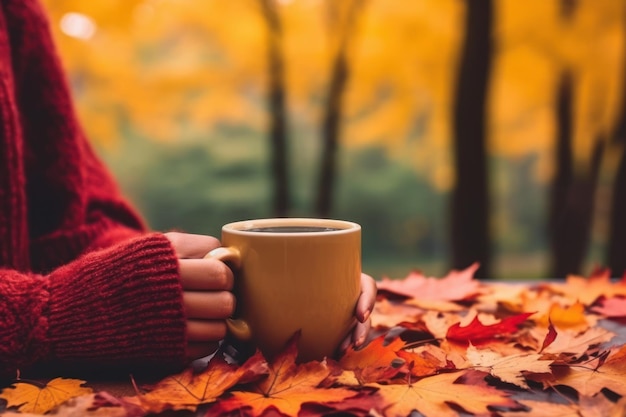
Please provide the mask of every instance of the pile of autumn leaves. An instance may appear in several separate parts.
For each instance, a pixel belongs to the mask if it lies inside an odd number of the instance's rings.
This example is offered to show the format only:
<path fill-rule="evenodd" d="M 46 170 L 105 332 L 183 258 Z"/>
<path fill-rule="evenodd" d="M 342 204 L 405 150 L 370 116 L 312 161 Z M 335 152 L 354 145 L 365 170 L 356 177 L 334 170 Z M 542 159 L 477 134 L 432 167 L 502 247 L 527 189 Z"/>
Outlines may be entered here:
<path fill-rule="evenodd" d="M 626 411 L 626 345 L 603 324 L 626 320 L 626 278 L 617 282 L 610 279 L 608 271 L 599 270 L 587 278 L 571 276 L 564 281 L 525 285 L 495 283 L 487 284 L 473 278 L 477 265 L 462 271 L 453 271 L 443 278 L 430 278 L 414 271 L 402 280 L 383 279 L 379 284 L 378 302 L 372 315 L 373 327 L 370 344 L 359 350 L 351 349 L 339 359 L 297 363 L 297 336 L 290 342 L 282 354 L 268 363 L 259 352 L 238 366 L 216 356 L 201 372 L 186 371 L 166 378 L 154 386 L 138 388 L 136 396 L 119 398 L 104 392 L 92 392 L 79 381 L 59 378 L 38 391 L 38 401 L 46 396 L 57 398 L 48 402 L 58 415 L 142 416 L 173 410 L 188 409 L 196 415 L 278 416 L 312 416 L 330 414 L 362 416 L 408 416 L 414 409 L 426 417 L 470 415 L 509 416 L 624 416 Z M 46 412 L 33 406 L 33 393 L 25 394 L 25 383 L 17 383 L 0 394 L 20 415 Z M 69 392 L 71 399 L 63 398 L 59 391 Z"/>

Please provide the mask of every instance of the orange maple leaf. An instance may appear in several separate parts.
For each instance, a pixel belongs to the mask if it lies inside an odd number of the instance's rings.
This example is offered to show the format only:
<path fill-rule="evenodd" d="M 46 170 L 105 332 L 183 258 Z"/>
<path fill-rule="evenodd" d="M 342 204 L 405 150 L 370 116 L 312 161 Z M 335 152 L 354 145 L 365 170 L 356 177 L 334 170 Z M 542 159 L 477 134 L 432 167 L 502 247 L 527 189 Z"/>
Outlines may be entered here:
<path fill-rule="evenodd" d="M 82 386 L 85 381 L 75 379 L 55 378 L 50 381 L 45 385 L 23 381 L 17 382 L 2 390 L 0 398 L 7 400 L 7 407 L 16 407 L 21 412 L 26 413 L 43 414 L 51 410 L 72 398 L 92 393 L 92 389 L 87 387 Z"/>
<path fill-rule="evenodd" d="M 410 372 L 415 376 L 421 376 L 430 375 L 441 369 L 449 367 L 447 362 L 427 351 L 409 352 L 402 350 L 406 343 L 398 338 L 387 342 L 384 335 L 375 339 L 362 349 L 357 350 L 350 348 L 339 362 L 344 370 L 355 370 L 355 376 L 362 385 L 371 382 L 381 382 L 389 380 L 401 372 Z M 411 363 L 410 370 L 406 365 Z"/>
<path fill-rule="evenodd" d="M 348 399 L 360 394 L 357 391 L 342 387 L 326 388 L 322 387 L 322 383 L 332 374 L 339 372 L 327 361 L 313 361 L 302 364 L 296 364 L 297 350 L 297 338 L 293 338 L 282 353 L 278 354 L 273 362 L 269 364 L 269 373 L 266 378 L 253 384 L 246 390 L 234 390 L 225 398 L 218 402 L 209 410 L 210 414 L 225 414 L 236 410 L 240 413 L 259 417 L 269 410 L 278 415 L 297 416 L 302 404 L 311 402 L 322 404 L 331 403 Z"/>
<path fill-rule="evenodd" d="M 473 278 L 474 274 L 480 265 L 476 263 L 461 271 L 455 270 L 450 271 L 444 278 L 425 277 L 422 273 L 415 271 L 411 273 L 405 278 L 400 280 L 395 279 L 384 278 L 376 284 L 381 295 L 388 293 L 409 298 L 413 298 L 424 301 L 455 301 L 464 300 L 478 295 L 480 292 L 481 283 Z"/>
<path fill-rule="evenodd" d="M 417 319 L 423 310 L 419 308 L 402 303 L 393 303 L 383 297 L 375 303 L 374 309 L 371 315 L 371 323 L 374 328 L 391 328 L 405 321 L 413 321 Z"/>
<path fill-rule="evenodd" d="M 479 414 L 487 414 L 489 406 L 508 407 L 513 408 L 517 405 L 505 392 L 486 386 L 455 383 L 465 372 L 454 372 L 425 377 L 414 382 L 410 378 L 404 383 L 383 385 L 379 384 L 369 384 L 379 389 L 379 393 L 384 399 L 387 406 L 378 411 L 387 416 L 408 416 L 415 410 L 427 417 L 458 417 L 459 413 L 448 405 L 453 404 L 470 413 Z"/>
<path fill-rule="evenodd" d="M 408 365 L 409 371 L 413 376 L 420 377 L 431 375 L 443 369 L 455 369 L 454 365 L 451 361 L 444 359 L 432 354 L 430 350 L 425 349 L 419 350 L 415 350 L 407 351 L 403 350 L 398 352 L 398 356 L 404 360 Z M 436 349 L 433 345 L 432 347 Z"/>
<path fill-rule="evenodd" d="M 268 373 L 267 363 L 261 353 L 258 352 L 240 366 L 231 365 L 225 362 L 223 358 L 219 356 L 212 358 L 206 369 L 196 373 L 191 367 L 178 374 L 169 376 L 165 378 L 149 389 L 148 393 L 139 393 L 134 397 L 127 397 L 126 401 L 139 405 L 147 411 L 157 413 L 170 409 L 175 410 L 186 409 L 195 410 L 198 405 L 213 402 L 227 390 L 238 383 L 245 383 Z"/>
<path fill-rule="evenodd" d="M 396 338 L 390 341 L 386 339 L 385 334 L 374 339 L 363 348 L 356 350 L 352 345 L 340 359 L 339 364 L 344 369 L 351 370 L 369 368 L 386 368 L 394 366 L 399 359 L 397 352 L 401 350 L 405 344 L 403 340 Z"/>
<path fill-rule="evenodd" d="M 573 301 L 579 301 L 587 306 L 592 305 L 600 296 L 611 297 L 617 295 L 626 296 L 626 273 L 620 281 L 612 281 L 609 270 L 604 269 L 596 271 L 588 278 L 573 275 L 568 276 L 565 283 L 554 283 L 545 285 L 550 289 L 566 296 Z"/>

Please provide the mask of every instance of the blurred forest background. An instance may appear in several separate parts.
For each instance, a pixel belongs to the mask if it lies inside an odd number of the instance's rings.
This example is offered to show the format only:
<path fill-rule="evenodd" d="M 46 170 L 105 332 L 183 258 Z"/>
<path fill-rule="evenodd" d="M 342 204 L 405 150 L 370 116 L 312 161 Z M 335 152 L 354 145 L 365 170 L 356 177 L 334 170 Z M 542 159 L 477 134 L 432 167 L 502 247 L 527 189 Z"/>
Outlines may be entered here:
<path fill-rule="evenodd" d="M 363 266 L 373 277 L 404 277 L 412 268 L 437 276 L 480 260 L 479 277 L 508 279 L 561 278 L 570 273 L 587 273 L 595 266 L 610 266 L 616 276 L 626 269 L 626 169 L 624 165 L 625 114 L 623 104 L 626 74 L 626 0 L 409 0 L 44 0 L 83 124 L 97 150 L 111 168 L 127 195 L 141 208 L 151 226 L 159 230 L 176 229 L 219 236 L 223 222 L 270 216 L 322 216 L 353 220 L 363 225 Z"/>

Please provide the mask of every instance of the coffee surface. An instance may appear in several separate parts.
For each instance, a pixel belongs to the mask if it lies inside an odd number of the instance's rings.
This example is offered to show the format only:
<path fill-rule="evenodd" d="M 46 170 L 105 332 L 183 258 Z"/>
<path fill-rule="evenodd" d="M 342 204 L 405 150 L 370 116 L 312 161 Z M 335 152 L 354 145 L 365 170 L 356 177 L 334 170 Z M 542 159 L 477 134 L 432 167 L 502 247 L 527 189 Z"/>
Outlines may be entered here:
<path fill-rule="evenodd" d="M 343 229 L 338 228 L 315 226 L 269 226 L 265 227 L 261 227 L 245 229 L 245 231 L 250 232 L 273 233 L 309 233 L 322 232 L 342 230 Z"/>

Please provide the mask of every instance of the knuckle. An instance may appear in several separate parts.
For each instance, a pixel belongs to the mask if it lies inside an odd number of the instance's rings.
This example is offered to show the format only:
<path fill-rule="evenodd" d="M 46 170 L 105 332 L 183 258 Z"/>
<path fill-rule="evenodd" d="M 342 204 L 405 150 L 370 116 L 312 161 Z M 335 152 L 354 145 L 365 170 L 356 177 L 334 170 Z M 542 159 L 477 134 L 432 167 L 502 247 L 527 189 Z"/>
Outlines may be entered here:
<path fill-rule="evenodd" d="M 216 283 L 220 289 L 225 289 L 229 290 L 232 289 L 234 281 L 233 274 L 229 267 L 221 261 L 216 261 L 216 275 L 215 273 Z"/>
<path fill-rule="evenodd" d="M 222 302 L 224 317 L 228 317 L 232 316 L 235 310 L 236 305 L 236 301 L 235 296 L 231 293 L 226 291 L 222 293 Z"/>
<path fill-rule="evenodd" d="M 179 232 L 167 232 L 163 234 L 170 242 L 175 248 L 179 243 L 181 238 L 181 233 Z"/>
<path fill-rule="evenodd" d="M 215 237 L 211 236 L 207 236 L 208 241 L 208 245 L 211 250 L 217 248 L 221 246 L 221 244 L 220 240 Z"/>
<path fill-rule="evenodd" d="M 223 339 L 226 337 L 228 329 L 226 323 L 223 321 L 221 321 L 216 323 L 215 330 L 216 335 L 218 339 Z"/>

